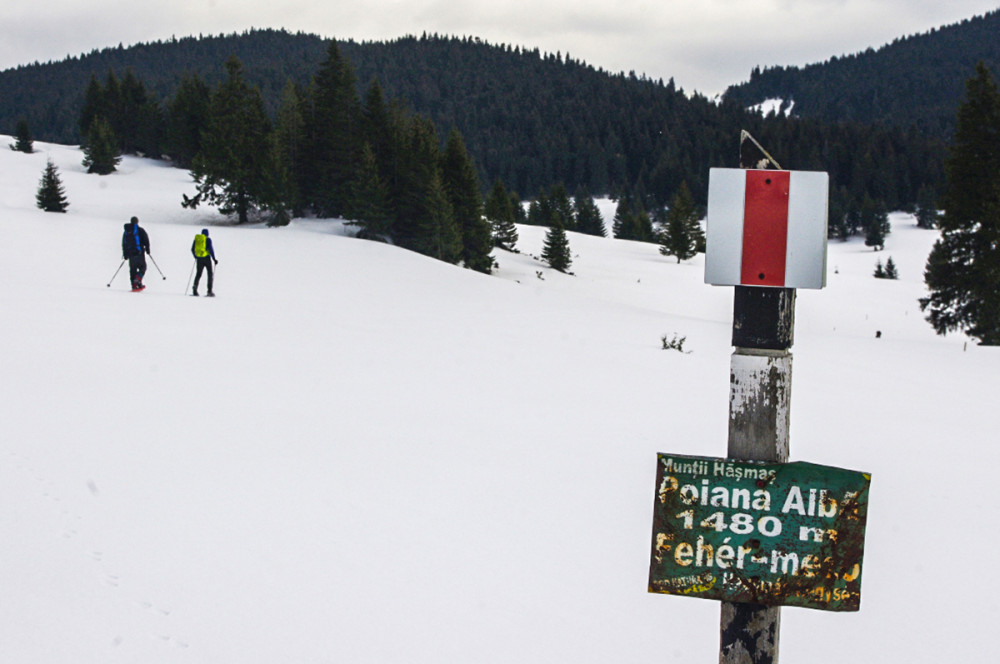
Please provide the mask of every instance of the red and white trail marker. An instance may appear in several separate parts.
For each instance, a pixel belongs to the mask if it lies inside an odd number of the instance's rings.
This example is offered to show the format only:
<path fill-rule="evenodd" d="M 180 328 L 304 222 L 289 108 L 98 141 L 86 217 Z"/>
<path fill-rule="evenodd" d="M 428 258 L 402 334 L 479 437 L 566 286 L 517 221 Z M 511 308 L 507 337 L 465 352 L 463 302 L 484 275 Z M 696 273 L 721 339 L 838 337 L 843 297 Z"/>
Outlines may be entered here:
<path fill-rule="evenodd" d="M 714 168 L 710 170 L 706 242 L 705 282 L 709 284 L 820 289 L 826 285 L 826 269 L 829 177 L 826 172 L 732 169 Z"/>

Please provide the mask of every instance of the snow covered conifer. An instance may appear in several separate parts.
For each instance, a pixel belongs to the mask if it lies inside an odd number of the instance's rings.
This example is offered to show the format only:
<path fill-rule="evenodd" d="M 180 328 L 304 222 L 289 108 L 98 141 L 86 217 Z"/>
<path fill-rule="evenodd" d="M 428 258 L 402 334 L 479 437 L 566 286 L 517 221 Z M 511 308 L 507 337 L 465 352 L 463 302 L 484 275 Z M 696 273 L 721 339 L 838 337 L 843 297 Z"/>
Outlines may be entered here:
<path fill-rule="evenodd" d="M 894 262 L 891 255 L 887 260 L 885 267 L 885 278 L 895 280 L 899 278 L 898 271 Z"/>
<path fill-rule="evenodd" d="M 918 192 L 916 219 L 918 228 L 932 229 L 937 226 L 938 216 L 938 212 L 936 208 L 936 198 L 933 191 L 928 185 L 923 185 Z"/>
<path fill-rule="evenodd" d="M 65 212 L 69 205 L 56 167 L 52 162 L 48 161 L 43 173 L 36 196 L 37 207 L 47 212 Z"/>
<path fill-rule="evenodd" d="M 390 236 L 392 220 L 389 199 L 389 190 L 379 175 L 377 162 L 374 152 L 369 144 L 365 143 L 362 149 L 360 168 L 353 189 L 354 200 L 351 206 L 355 219 L 354 223 L 360 227 L 358 238 L 384 241 Z"/>
<path fill-rule="evenodd" d="M 22 119 L 18 121 L 15 130 L 15 143 L 10 146 L 13 150 L 29 154 L 33 153 L 33 140 L 31 136 L 28 124 L 26 120 Z"/>
<path fill-rule="evenodd" d="M 198 193 L 193 197 L 184 196 L 182 206 L 194 209 L 203 202 L 219 208 L 224 215 L 236 214 L 240 223 L 247 223 L 251 209 L 271 207 L 277 198 L 273 164 L 274 151 L 271 139 L 271 125 L 265 110 L 260 90 L 249 85 L 243 78 L 242 66 L 238 59 L 231 57 L 225 64 L 229 77 L 220 85 L 212 96 L 207 127 L 202 134 L 201 150 L 193 162 L 191 171 Z"/>
<path fill-rule="evenodd" d="M 678 263 L 693 257 L 698 253 L 704 251 L 705 245 L 705 239 L 699 220 L 693 197 L 686 183 L 682 182 L 672 201 L 663 226 L 659 234 L 660 248 L 660 254 L 668 256 L 676 256 Z"/>
<path fill-rule="evenodd" d="M 921 309 L 928 314 L 927 319 L 939 334 L 958 329 L 986 345 L 1000 345 L 1000 244 L 996 241 L 1000 230 L 1000 187 L 995 178 L 1000 169 L 1000 90 L 986 66 L 980 62 L 975 76 L 968 80 L 965 99 L 959 108 L 952 148 L 945 165 L 946 185 L 941 201 L 943 212 L 938 221 L 941 234 L 929 256 L 924 276 L 930 295 L 920 300 Z"/>
<path fill-rule="evenodd" d="M 518 239 L 518 234 L 516 226 L 516 215 L 513 202 L 502 181 L 498 179 L 487 197 L 484 207 L 485 216 L 491 225 L 494 246 L 509 251 L 516 251 L 515 246 Z"/>
<path fill-rule="evenodd" d="M 567 272 L 572 262 L 569 244 L 565 229 L 557 221 L 550 228 L 546 235 L 543 247 L 542 258 L 554 269 L 561 272 Z"/>
<path fill-rule="evenodd" d="M 121 159 L 120 153 L 116 139 L 109 123 L 101 116 L 96 116 L 90 126 L 87 136 L 86 143 L 83 149 L 85 156 L 82 163 L 87 167 L 87 173 L 106 175 L 114 172 Z"/>
<path fill-rule="evenodd" d="M 884 249 L 886 237 L 890 232 L 890 224 L 884 203 L 881 200 L 874 203 L 870 214 L 866 237 L 865 244 L 872 247 L 876 251 L 880 251 Z"/>
<path fill-rule="evenodd" d="M 583 233 L 596 236 L 606 237 L 606 231 L 603 218 L 592 196 L 584 194 L 583 192 L 578 192 L 574 199 L 574 209 L 577 225 L 577 231 Z"/>
<path fill-rule="evenodd" d="M 490 226 L 483 215 L 483 206 L 476 168 L 466 149 L 463 139 L 457 129 L 453 129 L 449 132 L 441 162 L 441 178 L 451 206 L 454 220 L 461 234 L 462 246 L 462 261 L 466 267 L 489 275 L 494 264 L 491 254 L 493 246 Z"/>

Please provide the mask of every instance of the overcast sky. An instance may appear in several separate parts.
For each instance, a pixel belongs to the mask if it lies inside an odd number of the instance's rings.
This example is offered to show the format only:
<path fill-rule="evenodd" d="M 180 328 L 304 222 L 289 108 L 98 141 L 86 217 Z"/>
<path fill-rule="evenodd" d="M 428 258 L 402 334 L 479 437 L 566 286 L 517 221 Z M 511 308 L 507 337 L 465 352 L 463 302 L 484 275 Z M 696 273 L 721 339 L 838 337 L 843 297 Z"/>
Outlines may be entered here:
<path fill-rule="evenodd" d="M 121 43 L 125 45 L 186 36 L 239 32 L 251 28 L 273 27 L 351 40 L 381 40 L 425 32 L 445 35 L 478 36 L 492 43 L 504 43 L 566 54 L 608 71 L 632 71 L 656 79 L 673 77 L 680 87 L 712 96 L 729 85 L 746 80 L 753 66 L 802 65 L 887 44 L 895 38 L 922 32 L 996 9 L 1000 0 L 588 0 L 360 0 L 324 2 L 301 0 L 171 0 L 167 2 L 144 2 L 137 0 L 47 0 L 42 9 L 27 2 L 5 3 L 0 22 L 0 69 L 60 59 Z"/>

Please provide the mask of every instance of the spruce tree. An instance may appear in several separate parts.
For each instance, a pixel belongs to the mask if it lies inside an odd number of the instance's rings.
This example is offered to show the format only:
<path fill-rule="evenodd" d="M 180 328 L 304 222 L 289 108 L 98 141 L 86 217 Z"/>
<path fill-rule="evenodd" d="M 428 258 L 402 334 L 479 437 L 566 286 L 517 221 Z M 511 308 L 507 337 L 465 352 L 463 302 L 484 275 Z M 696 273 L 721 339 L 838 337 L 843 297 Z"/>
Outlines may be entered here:
<path fill-rule="evenodd" d="M 490 225 L 483 216 L 483 208 L 477 172 L 474 164 L 468 154 L 463 140 L 457 129 L 452 129 L 447 138 L 441 164 L 442 181 L 450 202 L 455 222 L 460 231 L 462 242 L 462 261 L 466 267 L 489 275 L 495 262 L 491 256 L 492 242 Z"/>
<path fill-rule="evenodd" d="M 579 192 L 574 198 L 574 211 L 577 225 L 576 228 L 578 232 L 595 236 L 606 237 L 606 231 L 603 218 L 592 196 Z"/>
<path fill-rule="evenodd" d="M 885 278 L 892 280 L 897 280 L 899 277 L 897 268 L 891 256 L 887 260 L 885 267 Z"/>
<path fill-rule="evenodd" d="M 184 196 L 182 206 L 194 209 L 203 202 L 211 206 L 216 206 L 223 215 L 237 214 L 239 223 L 246 223 L 253 209 L 274 207 L 277 186 L 273 166 L 273 147 L 270 136 L 271 126 L 265 111 L 260 91 L 244 82 L 241 63 L 234 56 L 226 62 L 228 77 L 212 95 L 208 124 L 202 138 L 201 150 L 194 160 L 191 171 L 197 190 L 195 197 Z"/>
<path fill-rule="evenodd" d="M 36 195 L 36 201 L 37 207 L 47 212 L 65 212 L 69 205 L 56 166 L 49 160 L 42 175 Z"/>
<path fill-rule="evenodd" d="M 543 246 L 542 259 L 548 263 L 551 268 L 564 273 L 567 272 L 572 262 L 568 238 L 565 230 L 558 221 L 551 226 L 546 234 Z"/>
<path fill-rule="evenodd" d="M 883 279 L 887 278 L 886 274 L 886 270 L 881 261 L 881 259 L 878 259 L 876 265 L 873 276 L 878 279 Z"/>
<path fill-rule="evenodd" d="M 355 198 L 351 206 L 354 212 L 354 223 L 359 227 L 358 238 L 385 241 L 391 234 L 391 212 L 389 204 L 389 190 L 380 177 L 377 161 L 374 152 L 369 144 L 365 143 L 362 149 L 361 160 L 353 191 Z"/>
<path fill-rule="evenodd" d="M 109 123 L 101 116 L 95 116 L 87 135 L 87 139 L 83 149 L 85 156 L 82 162 L 87 168 L 87 173 L 106 175 L 114 172 L 121 160 L 118 144 Z"/>
<path fill-rule="evenodd" d="M 565 230 L 572 231 L 578 230 L 574 213 L 574 209 L 566 188 L 561 182 L 551 187 L 548 197 L 551 207 L 549 225 L 557 220 L 562 225 Z"/>
<path fill-rule="evenodd" d="M 502 181 L 497 179 L 485 202 L 484 209 L 485 215 L 491 226 L 494 246 L 509 251 L 516 251 L 516 244 L 518 237 L 514 204 Z"/>
<path fill-rule="evenodd" d="M 1000 172 L 1000 91 L 988 69 L 980 62 L 974 76 L 966 83 L 966 96 L 958 111 L 956 130 L 946 165 L 946 186 L 941 200 L 943 211 L 938 223 L 941 233 L 930 254 L 924 276 L 930 295 L 919 301 L 930 323 L 940 335 L 958 329 L 986 345 L 1000 345 L 1000 188 L 995 175 Z"/>
<path fill-rule="evenodd" d="M 386 102 L 383 90 L 378 80 L 373 78 L 366 92 L 362 114 L 365 139 L 373 152 L 380 170 L 380 174 L 383 179 L 389 179 L 395 171 L 394 164 L 399 147 L 394 126 L 394 118 L 389 106 Z"/>
<path fill-rule="evenodd" d="M 928 185 L 924 185 L 919 189 L 917 201 L 916 224 L 919 228 L 932 229 L 937 226 L 938 216 L 936 197 L 932 188 Z"/>
<path fill-rule="evenodd" d="M 876 251 L 880 251 L 884 249 L 886 237 L 890 232 L 890 223 L 888 217 L 888 213 L 883 202 L 880 200 L 874 203 L 873 211 L 869 220 L 865 243 Z"/>
<path fill-rule="evenodd" d="M 425 215 L 421 221 L 420 245 L 417 250 L 428 256 L 450 263 L 456 263 L 461 259 L 463 248 L 460 229 L 455 221 L 451 204 L 445 187 L 439 175 L 435 174 L 425 195 Z"/>
<path fill-rule="evenodd" d="M 162 152 L 164 120 L 158 103 L 153 95 L 147 92 L 145 85 L 130 68 L 122 79 L 120 91 L 120 107 L 119 124 L 113 128 L 122 152 L 129 154 L 139 154 L 149 157 L 158 158 Z"/>
<path fill-rule="evenodd" d="M 285 86 L 277 112 L 273 134 L 274 152 L 274 164 L 277 186 L 277 196 L 282 207 L 291 209 L 297 217 L 304 212 L 297 174 L 302 165 L 302 156 L 304 149 L 305 121 L 302 109 L 302 103 L 297 86 L 290 79 Z"/>
<path fill-rule="evenodd" d="M 634 239 L 629 234 L 634 225 L 632 218 L 633 214 L 631 206 L 627 198 L 622 196 L 618 201 L 614 218 L 613 219 L 613 237 L 617 239 Z"/>
<path fill-rule="evenodd" d="M 704 250 L 705 238 L 700 224 L 699 217 L 692 195 L 686 183 L 682 182 L 674 196 L 659 235 L 660 253 L 666 256 L 675 256 L 678 263 L 691 258 Z"/>
<path fill-rule="evenodd" d="M 20 119 L 17 124 L 15 130 L 15 143 L 10 146 L 12 150 L 30 154 L 34 152 L 33 145 L 33 141 L 27 121 L 24 119 Z"/>
<path fill-rule="evenodd" d="M 310 90 L 311 108 L 307 120 L 307 133 L 310 140 L 307 158 L 309 173 L 303 193 L 307 202 L 322 216 L 333 217 L 349 214 L 352 180 L 359 161 L 362 142 L 362 116 L 360 99 L 357 92 L 354 70 L 350 63 L 341 53 L 336 41 L 331 40 L 325 59 L 313 80 Z"/>
<path fill-rule="evenodd" d="M 396 193 L 398 201 L 397 215 L 393 223 L 393 240 L 402 247 L 451 263 L 460 261 L 463 245 L 460 231 L 455 221 L 450 202 L 442 181 L 440 168 L 441 158 L 440 144 L 433 123 L 427 118 L 416 116 L 409 119 L 407 123 L 405 143 L 400 152 L 400 170 Z"/>
<path fill-rule="evenodd" d="M 524 206 L 520 197 L 516 192 L 511 192 L 511 204 L 514 211 L 514 219 L 516 224 L 528 224 L 527 211 Z"/>
<path fill-rule="evenodd" d="M 201 135 L 207 126 L 211 93 L 210 87 L 197 74 L 188 74 L 182 78 L 174 95 L 167 108 L 167 128 L 166 151 L 176 166 L 189 169 L 201 147 Z"/>
<path fill-rule="evenodd" d="M 78 128 L 81 136 L 86 137 L 95 118 L 99 115 L 106 115 L 106 110 L 104 104 L 105 95 L 102 87 L 96 76 L 92 74 L 84 94 L 84 99 L 78 120 Z"/>

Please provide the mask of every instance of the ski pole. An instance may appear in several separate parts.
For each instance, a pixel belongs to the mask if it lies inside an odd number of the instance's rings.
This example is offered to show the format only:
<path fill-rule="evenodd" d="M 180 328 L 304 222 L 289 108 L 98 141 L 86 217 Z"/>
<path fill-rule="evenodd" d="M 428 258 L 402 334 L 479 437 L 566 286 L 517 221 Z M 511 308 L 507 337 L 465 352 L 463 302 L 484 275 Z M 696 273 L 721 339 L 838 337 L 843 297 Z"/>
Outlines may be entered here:
<path fill-rule="evenodd" d="M 190 289 L 197 261 L 192 264 L 192 267 L 184 294 L 188 293 Z"/>
<path fill-rule="evenodd" d="M 154 260 L 150 253 L 149 255 L 150 259 L 153 263 L 159 273 L 160 273 L 163 280 L 166 280 L 166 278 L 156 263 L 155 258 Z"/>
<path fill-rule="evenodd" d="M 110 287 L 111 284 L 126 261 L 124 258 L 123 260 L 116 270 L 114 274 L 107 284 L 107 287 Z"/>

